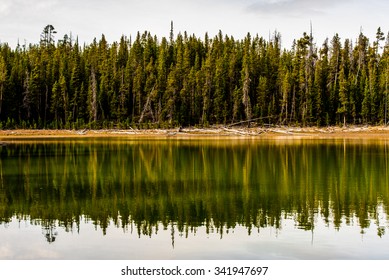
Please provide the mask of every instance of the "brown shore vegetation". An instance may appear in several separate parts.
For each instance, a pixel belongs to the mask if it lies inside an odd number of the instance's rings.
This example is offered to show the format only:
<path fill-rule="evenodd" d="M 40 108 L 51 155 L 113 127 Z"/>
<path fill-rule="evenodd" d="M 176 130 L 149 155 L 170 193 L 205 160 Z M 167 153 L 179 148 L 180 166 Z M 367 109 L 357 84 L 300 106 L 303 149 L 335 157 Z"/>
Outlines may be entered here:
<path fill-rule="evenodd" d="M 301 138 L 314 139 L 335 139 L 339 138 L 354 139 L 365 139 L 369 138 L 380 139 L 389 139 L 389 126 L 353 126 L 341 127 L 337 126 L 325 127 L 289 127 L 285 126 L 263 127 L 238 127 L 230 128 L 222 126 L 215 126 L 208 128 L 186 128 L 164 129 L 125 129 L 91 130 L 87 129 L 81 130 L 50 130 L 46 129 L 4 130 L 0 130 L 0 139 L 21 138 L 62 138 L 85 137 L 117 137 L 140 138 L 178 138 L 193 139 L 217 137 L 218 138 L 247 138 L 270 139 L 297 139 Z"/>

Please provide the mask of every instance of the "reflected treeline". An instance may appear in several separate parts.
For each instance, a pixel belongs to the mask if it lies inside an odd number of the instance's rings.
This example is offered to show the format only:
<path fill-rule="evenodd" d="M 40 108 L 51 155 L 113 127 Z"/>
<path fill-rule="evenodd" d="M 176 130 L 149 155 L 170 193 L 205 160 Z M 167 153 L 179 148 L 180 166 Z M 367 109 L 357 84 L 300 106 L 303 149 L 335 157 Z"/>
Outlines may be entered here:
<path fill-rule="evenodd" d="M 104 230 L 113 224 L 126 230 L 136 230 L 139 235 L 151 235 L 157 232 L 162 225 L 166 229 L 174 224 L 183 235 L 195 231 L 200 226 L 206 226 L 207 232 L 216 231 L 222 233 L 238 225 L 247 227 L 249 235 L 254 228 L 273 227 L 282 230 L 282 220 L 293 219 L 297 227 L 306 230 L 313 230 L 319 218 L 337 228 L 357 222 L 362 231 L 372 224 L 377 228 L 377 234 L 382 235 L 386 231 L 380 216 L 387 214 L 389 205 L 388 146 L 386 142 L 364 144 L 342 141 L 305 141 L 295 142 L 243 140 L 239 141 L 223 140 L 196 141 L 174 140 L 153 140 L 83 139 L 79 140 L 28 142 L 15 142 L 0 148 L 0 223 L 7 223 L 14 217 L 31 220 L 43 226 L 54 222 L 69 231 L 78 230 L 80 222 L 85 218 Z"/>

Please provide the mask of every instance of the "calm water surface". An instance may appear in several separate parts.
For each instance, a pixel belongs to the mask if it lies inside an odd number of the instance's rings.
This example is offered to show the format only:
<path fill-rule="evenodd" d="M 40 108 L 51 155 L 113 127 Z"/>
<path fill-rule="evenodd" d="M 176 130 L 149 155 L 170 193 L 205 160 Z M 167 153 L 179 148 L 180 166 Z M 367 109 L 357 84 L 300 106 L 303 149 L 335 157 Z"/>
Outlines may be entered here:
<path fill-rule="evenodd" d="M 0 259 L 389 259 L 389 207 L 389 141 L 332 140 L 228 140 L 224 139 L 200 140 L 179 140 L 175 139 L 155 140 L 112 138 L 84 139 L 8 140 L 6 145 L 0 146 Z"/>

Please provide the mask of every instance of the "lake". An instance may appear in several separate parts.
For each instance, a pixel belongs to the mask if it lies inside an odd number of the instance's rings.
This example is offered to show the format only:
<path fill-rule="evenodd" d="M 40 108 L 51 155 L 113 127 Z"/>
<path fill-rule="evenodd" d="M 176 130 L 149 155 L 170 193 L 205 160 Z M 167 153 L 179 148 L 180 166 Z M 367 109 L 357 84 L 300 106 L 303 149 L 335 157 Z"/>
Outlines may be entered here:
<path fill-rule="evenodd" d="M 136 139 L 116 138 L 9 139 L 0 148 L 0 259 L 255 259 L 389 259 L 389 174 L 389 140 L 276 140 L 212 138 L 208 139 Z"/>

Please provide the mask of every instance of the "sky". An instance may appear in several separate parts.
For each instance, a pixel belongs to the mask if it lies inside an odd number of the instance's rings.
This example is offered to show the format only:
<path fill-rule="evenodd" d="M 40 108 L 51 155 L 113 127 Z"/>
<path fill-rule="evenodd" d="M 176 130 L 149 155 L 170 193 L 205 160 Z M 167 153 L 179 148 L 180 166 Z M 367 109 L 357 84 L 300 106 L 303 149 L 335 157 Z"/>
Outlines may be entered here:
<path fill-rule="evenodd" d="M 252 36 L 258 35 L 267 39 L 277 30 L 282 36 L 282 48 L 291 49 L 293 40 L 301 38 L 304 31 L 309 33 L 311 23 L 315 43 L 320 47 L 326 38 L 331 39 L 337 32 L 343 41 L 348 38 L 355 42 L 361 30 L 372 42 L 379 26 L 386 35 L 389 30 L 389 0 L 224 0 L 74 0 L 0 0 L 0 43 L 8 43 L 11 47 L 15 47 L 18 41 L 22 44 L 39 44 L 40 35 L 46 25 L 52 24 L 57 32 L 56 39 L 61 39 L 66 34 L 72 34 L 73 38 L 78 37 L 80 43 L 91 43 L 94 38 L 100 39 L 103 33 L 109 43 L 120 40 L 122 35 L 135 37 L 138 31 L 142 32 L 147 31 L 159 38 L 169 37 L 171 20 L 174 24 L 174 34 L 185 32 L 203 38 L 207 31 L 211 38 L 221 30 L 224 35 L 232 36 L 236 39 L 243 39 L 249 31 Z"/>

